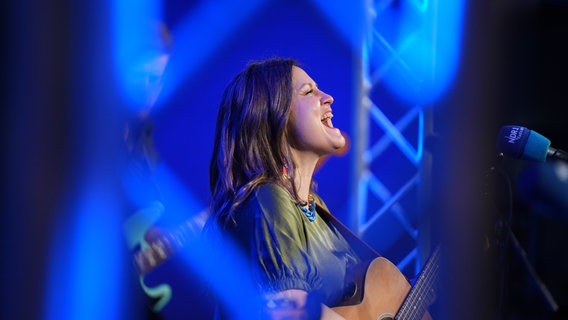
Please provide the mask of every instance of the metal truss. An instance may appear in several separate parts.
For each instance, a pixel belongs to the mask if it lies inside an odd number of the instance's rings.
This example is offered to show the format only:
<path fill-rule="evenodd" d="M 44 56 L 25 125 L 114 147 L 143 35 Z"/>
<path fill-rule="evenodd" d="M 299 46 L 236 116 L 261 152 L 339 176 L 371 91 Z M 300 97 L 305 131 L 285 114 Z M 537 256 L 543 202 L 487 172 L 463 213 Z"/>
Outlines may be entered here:
<path fill-rule="evenodd" d="M 392 1 L 367 1 L 368 32 L 363 42 L 361 65 L 361 88 L 359 94 L 361 98 L 356 115 L 355 149 L 356 157 L 354 174 L 356 195 L 354 203 L 356 215 L 353 225 L 357 233 L 380 253 L 391 259 L 403 272 L 412 277 L 419 270 L 423 261 L 423 251 L 429 250 L 423 246 L 430 244 L 423 236 L 428 233 L 421 204 L 424 195 L 423 184 L 428 182 L 428 157 L 423 151 L 425 133 L 430 129 L 430 116 L 423 105 L 415 105 L 398 98 L 386 87 L 382 81 L 387 73 L 395 73 L 404 79 L 409 91 L 415 91 L 421 80 L 400 55 L 403 46 L 395 47 L 374 25 L 373 20 L 379 18 L 382 12 L 396 3 Z M 427 2 L 415 0 L 416 6 L 426 6 Z"/>

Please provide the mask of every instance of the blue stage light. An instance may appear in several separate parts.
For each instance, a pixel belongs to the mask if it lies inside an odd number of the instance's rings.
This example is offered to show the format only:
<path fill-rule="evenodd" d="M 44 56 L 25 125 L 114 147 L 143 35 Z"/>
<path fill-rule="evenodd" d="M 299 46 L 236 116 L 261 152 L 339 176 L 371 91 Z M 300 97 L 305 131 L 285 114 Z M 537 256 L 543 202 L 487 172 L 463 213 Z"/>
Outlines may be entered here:
<path fill-rule="evenodd" d="M 435 5 L 427 1 L 400 2 L 396 5 L 380 8 L 374 21 L 374 34 L 376 46 L 372 47 L 373 66 L 375 70 L 374 79 L 378 79 L 393 92 L 402 99 L 409 102 L 422 104 L 431 103 L 443 95 L 451 84 L 458 70 L 462 37 L 462 21 L 464 13 L 464 0 L 446 0 L 438 1 Z"/>

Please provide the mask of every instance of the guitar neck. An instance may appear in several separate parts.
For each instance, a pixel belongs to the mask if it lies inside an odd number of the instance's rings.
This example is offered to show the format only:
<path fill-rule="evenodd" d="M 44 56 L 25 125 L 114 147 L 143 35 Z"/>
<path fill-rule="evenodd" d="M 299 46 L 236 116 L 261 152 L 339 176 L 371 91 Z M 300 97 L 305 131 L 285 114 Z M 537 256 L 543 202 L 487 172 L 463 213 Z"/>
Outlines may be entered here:
<path fill-rule="evenodd" d="M 420 319 L 427 309 L 433 302 L 435 298 L 435 293 L 438 280 L 440 251 L 440 246 L 438 245 L 426 263 L 415 282 L 415 285 L 410 290 L 407 296 L 395 316 L 395 319 Z"/>
<path fill-rule="evenodd" d="M 142 275 L 146 274 L 163 262 L 172 256 L 178 251 L 185 246 L 188 241 L 195 238 L 203 226 L 194 218 L 187 220 L 182 224 L 172 230 L 169 230 L 151 241 L 146 248 L 138 251 L 134 254 L 134 262 L 139 274 Z"/>

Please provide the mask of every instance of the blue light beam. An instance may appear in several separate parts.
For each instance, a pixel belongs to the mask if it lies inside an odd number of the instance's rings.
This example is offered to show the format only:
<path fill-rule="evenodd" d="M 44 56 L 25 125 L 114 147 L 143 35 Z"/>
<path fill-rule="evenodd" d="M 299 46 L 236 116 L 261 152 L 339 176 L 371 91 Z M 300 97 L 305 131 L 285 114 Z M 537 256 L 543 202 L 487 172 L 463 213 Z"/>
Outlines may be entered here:
<path fill-rule="evenodd" d="M 74 320 L 121 319 L 125 316 L 122 312 L 124 301 L 123 279 L 120 277 L 123 273 L 122 245 L 123 241 L 119 226 L 120 215 L 113 200 L 113 196 L 104 188 L 91 185 L 86 185 L 73 209 L 65 216 L 73 218 L 71 220 L 61 219 L 55 233 L 49 268 L 49 276 L 46 295 L 45 320 Z"/>
<path fill-rule="evenodd" d="M 376 71 L 380 76 L 380 80 L 393 92 L 403 99 L 412 104 L 424 104 L 431 103 L 443 95 L 451 84 L 459 67 L 464 5 L 464 0 L 440 0 L 433 3 L 429 1 L 415 2 L 403 2 L 383 8 L 377 15 L 374 22 L 374 31 L 379 35 L 379 39 L 371 49 L 371 57 Z"/>

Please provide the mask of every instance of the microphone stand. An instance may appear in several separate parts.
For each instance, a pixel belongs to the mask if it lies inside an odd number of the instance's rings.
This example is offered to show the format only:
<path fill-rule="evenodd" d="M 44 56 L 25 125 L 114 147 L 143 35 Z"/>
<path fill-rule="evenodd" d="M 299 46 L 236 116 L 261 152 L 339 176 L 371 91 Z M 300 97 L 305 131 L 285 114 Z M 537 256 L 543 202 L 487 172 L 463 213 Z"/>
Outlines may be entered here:
<path fill-rule="evenodd" d="M 530 262 L 526 253 L 526 252 L 520 243 L 508 224 L 504 223 L 503 225 L 506 230 L 507 236 L 510 241 L 511 239 L 512 246 L 517 256 L 520 260 L 523 266 L 528 273 L 546 307 L 549 312 L 555 313 L 559 310 L 559 306 L 546 285 L 541 279 L 533 266 Z"/>
<path fill-rule="evenodd" d="M 517 257 L 520 261 L 524 269 L 528 274 L 538 293 L 548 311 L 554 313 L 558 312 L 559 306 L 555 299 L 544 282 L 541 279 L 529 259 L 525 250 L 514 233 L 509 223 L 512 216 L 512 189 L 508 175 L 502 169 L 498 170 L 498 166 L 492 166 L 489 172 L 498 173 L 506 179 L 508 195 L 508 217 L 506 220 L 501 213 L 497 219 L 494 228 L 494 233 L 503 237 L 503 241 L 498 248 L 498 252 L 500 260 L 504 261 L 507 248 L 512 248 Z M 501 270 L 500 278 L 501 284 L 500 290 L 503 291 L 504 277 L 503 270 Z M 498 164 L 500 164 L 503 157 L 502 153 L 497 156 Z M 499 305 L 502 305 L 502 301 L 500 301 Z"/>

